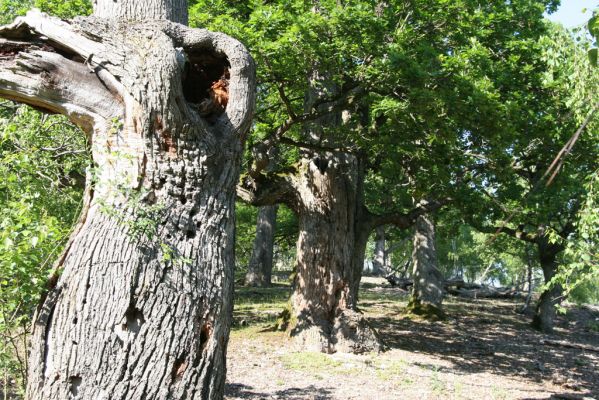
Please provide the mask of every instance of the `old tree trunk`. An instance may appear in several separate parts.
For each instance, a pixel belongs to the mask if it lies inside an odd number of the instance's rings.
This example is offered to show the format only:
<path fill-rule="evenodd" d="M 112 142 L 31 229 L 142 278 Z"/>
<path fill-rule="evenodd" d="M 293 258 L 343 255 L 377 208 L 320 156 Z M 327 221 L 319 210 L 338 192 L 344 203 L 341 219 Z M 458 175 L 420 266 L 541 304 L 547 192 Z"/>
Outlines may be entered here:
<path fill-rule="evenodd" d="M 226 351 L 231 317 L 234 252 L 234 199 L 242 148 L 254 106 L 254 65 L 243 45 L 222 34 L 187 28 L 186 0 L 122 1 L 94 0 L 95 16 L 66 22 L 35 11 L 0 30 L 0 95 L 49 112 L 65 114 L 82 128 L 89 137 L 94 165 L 87 183 L 86 205 L 78 226 L 57 265 L 60 277 L 41 305 L 34 322 L 27 388 L 29 399 L 215 399 L 223 396 Z M 228 105 L 211 88 L 218 80 L 227 84 Z"/>
<path fill-rule="evenodd" d="M 356 156 L 345 154 L 329 154 L 320 155 L 311 159 L 305 158 L 301 164 L 299 173 L 294 182 L 297 202 L 296 209 L 299 221 L 299 237 L 297 245 L 297 274 L 295 290 L 292 300 L 292 327 L 291 334 L 304 349 L 327 352 L 352 352 L 356 353 L 381 350 L 382 345 L 375 332 L 357 309 L 358 292 L 369 229 L 361 225 L 364 209 L 361 199 L 362 193 L 363 171 Z"/>

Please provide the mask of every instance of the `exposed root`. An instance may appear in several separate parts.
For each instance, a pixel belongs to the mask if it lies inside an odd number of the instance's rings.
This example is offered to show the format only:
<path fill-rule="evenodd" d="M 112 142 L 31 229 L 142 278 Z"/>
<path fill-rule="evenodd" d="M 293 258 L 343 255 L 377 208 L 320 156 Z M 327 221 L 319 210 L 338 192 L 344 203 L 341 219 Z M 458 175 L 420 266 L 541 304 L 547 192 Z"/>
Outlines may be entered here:
<path fill-rule="evenodd" d="M 342 311 L 335 317 L 333 322 L 321 320 L 316 321 L 309 317 L 305 316 L 298 317 L 296 325 L 290 329 L 290 334 L 298 347 L 303 350 L 330 353 L 338 352 L 359 354 L 371 352 L 379 352 L 384 350 L 384 346 L 382 341 L 376 331 L 367 321 L 362 314 L 356 311 L 346 309 Z"/>
<path fill-rule="evenodd" d="M 384 350 L 383 342 L 376 331 L 362 314 L 356 311 L 350 310 L 344 310 L 336 319 L 331 336 L 331 340 L 334 346 L 335 351 L 340 352 L 358 354 L 372 352 L 379 352 Z"/>

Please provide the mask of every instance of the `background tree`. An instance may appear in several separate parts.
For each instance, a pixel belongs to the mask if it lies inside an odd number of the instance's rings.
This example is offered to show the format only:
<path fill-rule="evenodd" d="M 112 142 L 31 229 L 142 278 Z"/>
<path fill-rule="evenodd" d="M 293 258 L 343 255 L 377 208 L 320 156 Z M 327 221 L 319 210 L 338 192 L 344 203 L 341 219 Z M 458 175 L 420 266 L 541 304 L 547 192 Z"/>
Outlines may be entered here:
<path fill-rule="evenodd" d="M 245 284 L 251 286 L 270 286 L 272 274 L 274 253 L 274 245 L 278 205 L 264 206 L 259 208 L 256 223 L 256 233 L 252 252 L 250 260 L 248 264 L 248 270 L 245 279 Z"/>
<path fill-rule="evenodd" d="M 298 2 L 239 5 L 224 1 L 210 2 L 198 1 L 191 11 L 192 19 L 204 26 L 228 26 L 229 32 L 241 32 L 264 68 L 259 71 L 261 107 L 254 133 L 252 159 L 240 195 L 254 204 L 285 203 L 298 214 L 301 229 L 298 244 L 298 281 L 293 303 L 294 325 L 307 327 L 296 331 L 301 342 L 312 342 L 316 348 L 333 351 L 343 343 L 353 343 L 353 349 L 363 349 L 358 339 L 344 337 L 344 326 L 353 325 L 341 317 L 350 314 L 360 321 L 354 312 L 367 239 L 377 225 L 394 224 L 404 228 L 411 226 L 419 214 L 429 210 L 413 209 L 412 200 L 426 198 L 433 192 L 449 198 L 477 162 L 476 155 L 503 133 L 510 112 L 509 93 L 527 84 L 528 47 L 544 32 L 543 11 L 555 7 L 555 2 L 458 1 L 450 5 L 427 1 L 392 3 L 357 1 L 342 5 L 332 1 L 318 1 L 316 14 L 312 3 Z M 268 149 L 277 145 L 284 157 L 273 173 L 265 173 Z M 300 331 L 317 332 L 301 336 Z M 376 196 L 388 192 L 392 196 Z M 314 291 L 308 282 L 315 282 Z"/>
<path fill-rule="evenodd" d="M 560 269 L 553 279 L 554 283 L 562 285 L 564 289 L 564 295 L 580 302 L 599 299 L 599 293 L 595 285 L 599 280 L 599 256 L 596 251 L 599 238 L 599 211 L 598 207 L 599 195 L 599 165 L 595 164 L 585 179 L 585 192 L 579 212 L 574 221 L 575 229 L 574 235 L 568 238 L 565 260 L 568 264 Z M 580 50 L 562 32 L 555 36 L 547 39 L 557 50 L 552 56 L 552 60 L 557 60 L 567 53 L 576 55 L 575 61 L 571 66 L 572 77 L 577 78 L 586 71 Z M 588 31 L 594 43 L 578 38 L 588 49 L 589 61 L 595 68 L 595 86 L 597 79 L 597 38 L 599 38 L 599 9 L 594 11 L 593 16 L 587 24 Z M 563 80 L 559 82 L 569 90 L 574 100 L 582 98 L 584 101 L 586 91 L 593 88 L 593 83 L 578 82 L 574 79 Z M 588 120 L 587 134 L 592 136 L 597 128 L 596 121 L 593 125 L 592 115 L 584 116 L 583 109 L 578 111 L 578 119 L 583 120 L 583 124 Z M 597 113 L 599 106 L 596 102 L 590 113 Z M 584 36 L 584 31 L 577 34 Z"/>
<path fill-rule="evenodd" d="M 513 98 L 513 105 L 522 104 L 512 114 L 512 135 L 505 134 L 505 161 L 488 165 L 485 173 L 480 175 L 477 197 L 471 199 L 467 215 L 479 215 L 478 223 L 468 216 L 469 221 L 489 234 L 502 233 L 536 246 L 540 264 L 548 284 L 558 271 L 567 242 L 576 231 L 574 222 L 585 195 L 585 190 L 579 180 L 595 171 L 598 158 L 596 136 L 582 133 L 596 131 L 598 119 L 594 112 L 597 107 L 595 95 L 597 88 L 597 76 L 589 65 L 584 49 L 575 43 L 571 36 L 561 28 L 552 26 L 547 36 L 537 44 L 542 49 L 531 54 L 533 63 L 546 63 L 548 70 L 536 71 L 535 90 Z M 560 282 L 550 286 L 542 293 L 533 323 L 539 330 L 552 331 L 555 307 L 563 297 Z"/>

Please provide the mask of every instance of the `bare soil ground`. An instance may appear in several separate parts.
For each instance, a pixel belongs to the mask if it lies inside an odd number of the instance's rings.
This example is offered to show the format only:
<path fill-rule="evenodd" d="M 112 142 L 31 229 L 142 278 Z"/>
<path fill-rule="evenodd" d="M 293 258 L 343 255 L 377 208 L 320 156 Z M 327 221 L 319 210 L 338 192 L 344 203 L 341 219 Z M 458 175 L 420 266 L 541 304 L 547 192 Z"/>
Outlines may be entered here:
<path fill-rule="evenodd" d="M 540 334 L 529 327 L 530 316 L 515 313 L 519 302 L 502 300 L 475 300 L 450 297 L 444 302 L 449 319 L 440 323 L 407 319 L 402 311 L 407 302 L 407 293 L 397 289 L 384 287 L 381 281 L 371 280 L 363 285 L 360 307 L 385 340 L 388 350 L 380 354 L 350 355 L 300 352 L 294 348 L 285 333 L 266 330 L 286 301 L 290 289 L 283 286 L 265 289 L 240 288 L 237 293 L 234 328 L 229 347 L 226 399 L 371 399 L 375 400 L 404 399 L 599 399 L 599 352 L 542 344 L 544 338 L 599 347 L 599 309 L 572 307 L 566 315 L 558 318 L 556 332 L 551 335 Z"/>

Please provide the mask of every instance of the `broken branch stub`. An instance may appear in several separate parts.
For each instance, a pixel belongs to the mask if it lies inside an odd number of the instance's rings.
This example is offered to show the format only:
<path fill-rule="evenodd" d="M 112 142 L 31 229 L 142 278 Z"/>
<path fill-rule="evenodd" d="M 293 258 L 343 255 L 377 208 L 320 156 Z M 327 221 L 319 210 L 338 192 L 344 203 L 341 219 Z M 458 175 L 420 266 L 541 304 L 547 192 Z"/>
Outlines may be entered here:
<path fill-rule="evenodd" d="M 77 19 L 69 23 L 34 10 L 11 25 L 0 28 L 0 93 L 2 97 L 29 104 L 44 111 L 64 114 L 90 135 L 95 160 L 107 159 L 107 152 L 123 151 L 140 155 L 144 147 L 159 155 L 161 149 L 169 157 L 175 157 L 187 136 L 201 137 L 209 146 L 219 146 L 222 139 L 243 140 L 253 117 L 255 80 L 253 61 L 244 46 L 226 35 L 199 29 L 193 29 L 167 21 L 121 22 L 91 17 Z M 106 132 L 114 131 L 117 126 L 130 134 L 118 141 L 106 136 Z M 143 179 L 141 170 L 126 178 L 136 187 Z"/>

